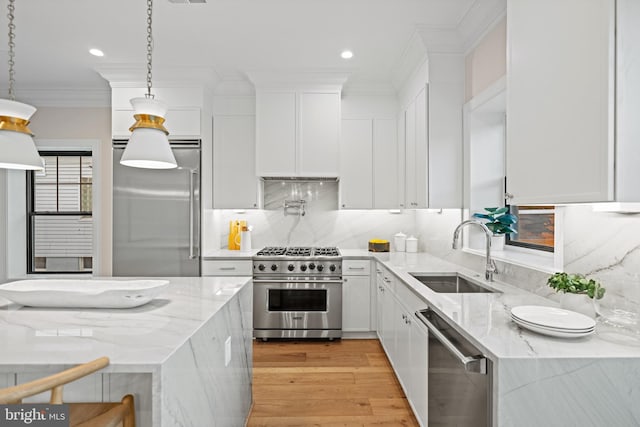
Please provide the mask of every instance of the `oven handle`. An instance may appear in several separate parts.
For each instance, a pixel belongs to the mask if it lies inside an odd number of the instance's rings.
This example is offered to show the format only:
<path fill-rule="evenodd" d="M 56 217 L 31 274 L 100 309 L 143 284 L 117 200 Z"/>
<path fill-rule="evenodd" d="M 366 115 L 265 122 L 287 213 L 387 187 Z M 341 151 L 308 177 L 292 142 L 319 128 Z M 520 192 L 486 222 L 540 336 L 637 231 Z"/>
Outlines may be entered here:
<path fill-rule="evenodd" d="M 461 362 L 467 372 L 483 374 L 487 374 L 486 365 L 486 358 L 479 356 L 466 356 L 441 332 L 434 324 L 429 321 L 421 311 L 416 311 L 415 314 L 418 318 L 428 329 L 431 334 L 433 334 L 438 341 Z"/>
<path fill-rule="evenodd" d="M 281 284 L 283 283 L 304 284 L 310 283 L 331 284 L 343 284 L 343 280 L 297 280 L 275 279 L 253 279 L 254 284 L 267 283 L 277 283 Z"/>

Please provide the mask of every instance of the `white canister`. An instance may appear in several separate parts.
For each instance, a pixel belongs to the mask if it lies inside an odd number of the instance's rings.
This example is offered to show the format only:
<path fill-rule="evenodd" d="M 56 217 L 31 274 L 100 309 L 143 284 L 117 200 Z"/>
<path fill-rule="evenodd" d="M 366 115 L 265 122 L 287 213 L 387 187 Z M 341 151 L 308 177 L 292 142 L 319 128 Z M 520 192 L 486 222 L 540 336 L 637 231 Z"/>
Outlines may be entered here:
<path fill-rule="evenodd" d="M 416 253 L 418 250 L 418 239 L 413 236 L 411 236 L 406 239 L 406 252 L 411 253 Z"/>
<path fill-rule="evenodd" d="M 394 235 L 394 242 L 395 250 L 398 252 L 404 252 L 406 247 L 405 245 L 406 243 L 406 236 L 404 233 L 400 232 Z"/>
<path fill-rule="evenodd" d="M 249 230 L 242 230 L 240 234 L 241 238 L 240 243 L 240 251 L 245 252 L 250 252 L 251 250 L 251 231 Z"/>

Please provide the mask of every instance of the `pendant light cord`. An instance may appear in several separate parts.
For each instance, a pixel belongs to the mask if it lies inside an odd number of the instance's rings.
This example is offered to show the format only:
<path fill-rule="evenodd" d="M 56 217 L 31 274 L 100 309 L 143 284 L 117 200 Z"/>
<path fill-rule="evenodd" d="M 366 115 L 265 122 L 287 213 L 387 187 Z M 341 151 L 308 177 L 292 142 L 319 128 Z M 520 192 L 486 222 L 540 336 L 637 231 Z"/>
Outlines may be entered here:
<path fill-rule="evenodd" d="M 153 0 L 147 0 L 147 91 L 146 98 L 152 98 L 155 96 L 151 94 L 152 80 L 152 53 L 153 49 L 152 26 L 152 16 Z M 14 0 L 10 0 L 11 3 Z"/>
<path fill-rule="evenodd" d="M 8 31 L 8 45 L 9 49 L 8 54 L 9 76 L 9 96 L 10 100 L 15 101 L 14 85 L 15 81 L 14 60 L 15 54 L 14 50 L 15 48 L 15 44 L 14 40 L 15 36 L 14 32 L 15 28 L 14 19 L 14 9 L 15 11 L 14 2 L 16 0 L 9 0 L 8 5 L 8 12 L 7 17 L 9 18 Z"/>

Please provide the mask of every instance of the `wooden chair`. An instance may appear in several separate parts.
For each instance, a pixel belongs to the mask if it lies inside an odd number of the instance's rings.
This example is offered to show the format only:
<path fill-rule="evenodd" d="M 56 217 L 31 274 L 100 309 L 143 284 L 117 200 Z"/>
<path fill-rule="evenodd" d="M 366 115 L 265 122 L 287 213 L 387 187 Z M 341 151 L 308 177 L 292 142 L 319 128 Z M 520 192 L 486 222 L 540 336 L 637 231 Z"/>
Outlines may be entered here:
<path fill-rule="evenodd" d="M 107 366 L 110 362 L 106 356 L 74 367 L 50 376 L 0 390 L 0 404 L 21 404 L 23 399 L 50 390 L 50 404 L 64 404 L 62 395 L 64 385 L 85 376 L 93 373 Z M 128 394 L 120 402 L 92 403 L 68 403 L 70 423 L 71 427 L 135 427 L 135 413 L 133 396 Z"/>

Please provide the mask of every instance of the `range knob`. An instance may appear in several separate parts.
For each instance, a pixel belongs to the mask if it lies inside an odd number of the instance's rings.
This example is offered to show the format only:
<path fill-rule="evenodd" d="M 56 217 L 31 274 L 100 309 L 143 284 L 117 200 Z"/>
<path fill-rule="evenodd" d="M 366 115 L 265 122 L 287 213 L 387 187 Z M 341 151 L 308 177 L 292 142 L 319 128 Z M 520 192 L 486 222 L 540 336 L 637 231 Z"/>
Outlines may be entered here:
<path fill-rule="evenodd" d="M 309 268 L 310 270 L 314 270 L 316 268 L 315 264 L 311 263 L 310 265 L 309 263 Z"/>
<path fill-rule="evenodd" d="M 293 264 L 289 264 L 288 267 L 287 267 L 289 271 L 293 271 L 295 267 L 294 266 Z"/>
<path fill-rule="evenodd" d="M 278 270 L 277 269 L 277 265 L 276 264 L 272 264 L 271 266 L 271 270 L 274 271 Z"/>
<path fill-rule="evenodd" d="M 322 272 L 324 269 L 324 265 L 321 264 L 317 266 L 317 270 L 318 272 Z"/>
<path fill-rule="evenodd" d="M 336 270 L 336 265 L 332 264 L 329 268 L 331 272 L 335 272 Z"/>
<path fill-rule="evenodd" d="M 307 270 L 307 266 L 303 264 L 303 265 L 300 266 L 301 271 L 303 271 L 303 272 Z"/>
<path fill-rule="evenodd" d="M 259 264 L 258 268 L 260 271 L 264 271 L 266 267 L 265 266 L 264 264 Z"/>

